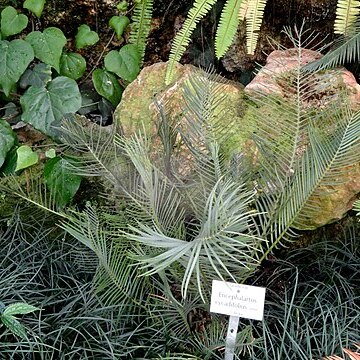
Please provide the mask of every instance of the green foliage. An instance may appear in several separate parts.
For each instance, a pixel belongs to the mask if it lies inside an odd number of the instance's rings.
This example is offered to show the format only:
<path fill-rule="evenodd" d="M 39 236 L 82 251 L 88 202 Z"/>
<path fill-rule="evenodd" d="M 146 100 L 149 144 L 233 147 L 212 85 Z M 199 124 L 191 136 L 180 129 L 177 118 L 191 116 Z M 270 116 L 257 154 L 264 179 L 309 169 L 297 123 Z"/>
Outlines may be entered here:
<path fill-rule="evenodd" d="M 1 119 L 0 120 L 0 169 L 3 164 L 5 160 L 6 156 L 9 151 L 14 145 L 16 141 L 16 135 L 11 128 L 9 124 L 5 121 Z"/>
<path fill-rule="evenodd" d="M 114 30 L 116 34 L 118 39 L 121 39 L 122 35 L 126 28 L 130 23 L 130 21 L 128 17 L 126 16 L 113 16 L 109 21 L 109 26 Z"/>
<path fill-rule="evenodd" d="M 5 307 L 4 306 L 4 310 L 0 311 L 0 321 L 15 335 L 23 339 L 27 338 L 26 334 L 26 330 L 24 326 L 18 321 L 14 315 L 21 315 L 28 314 L 35 311 L 40 309 L 26 303 L 14 303 Z"/>
<path fill-rule="evenodd" d="M 357 18 L 360 13 L 360 2 L 357 0 L 338 0 L 337 2 L 336 17 L 334 25 L 334 30 L 336 34 L 347 35 L 351 33 L 356 22 Z"/>
<path fill-rule="evenodd" d="M 257 43 L 260 28 L 262 23 L 263 15 L 267 0 L 248 0 L 246 5 L 247 7 L 245 19 L 246 20 L 247 42 L 247 49 L 249 54 L 254 54 Z"/>
<path fill-rule="evenodd" d="M 30 86 L 40 87 L 44 86 L 51 81 L 52 75 L 51 71 L 51 67 L 49 65 L 42 63 L 38 63 L 40 64 L 37 64 L 31 69 L 28 68 L 21 77 L 20 80 L 19 84 L 21 88 L 25 89 Z"/>
<path fill-rule="evenodd" d="M 226 3 L 222 12 L 217 30 L 215 41 L 215 51 L 218 58 L 223 57 L 230 46 L 234 38 L 238 28 L 240 19 L 239 14 L 242 1 L 236 0 L 230 0 L 226 2 Z"/>
<path fill-rule="evenodd" d="M 42 32 L 38 31 L 34 31 L 27 35 L 25 39 L 32 47 L 34 49 L 35 57 L 47 64 L 51 66 L 59 73 L 60 71 L 60 60 L 63 49 L 67 41 L 66 38 L 60 29 L 53 27 L 49 27 Z"/>
<path fill-rule="evenodd" d="M 6 96 L 10 95 L 10 92 L 14 87 L 34 57 L 34 53 L 33 49 L 26 41 L 19 39 L 9 42 L 5 40 L 0 41 L 0 85 Z"/>
<path fill-rule="evenodd" d="M 304 66 L 304 71 L 313 71 L 326 69 L 335 67 L 349 62 L 352 63 L 356 62 L 360 57 L 360 28 L 358 24 L 350 35 L 343 37 L 341 37 L 335 41 L 331 50 L 320 59 Z"/>
<path fill-rule="evenodd" d="M 359 216 L 360 214 L 360 200 L 356 200 L 353 205 L 353 210 L 357 212 L 357 216 Z"/>
<path fill-rule="evenodd" d="M 267 0 L 227 0 L 222 11 L 219 24 L 217 29 L 215 41 L 215 49 L 217 58 L 221 58 L 229 48 L 233 41 L 240 21 L 245 20 L 247 29 L 247 48 L 249 54 L 254 54 L 257 42 L 259 31 L 262 23 L 263 15 Z M 175 63 L 179 62 L 191 40 L 191 36 L 196 26 L 205 15 L 209 12 L 213 5 L 217 3 L 217 0 L 195 0 L 192 7 L 189 12 L 183 26 L 174 39 L 172 46 L 165 80 L 168 85 L 171 82 L 175 67 Z"/>
<path fill-rule="evenodd" d="M 81 24 L 83 25 L 79 26 L 78 31 L 75 37 L 75 43 L 76 49 L 82 49 L 82 48 L 96 44 L 99 40 L 99 36 L 96 32 L 91 30 L 89 26 L 85 24 Z"/>
<path fill-rule="evenodd" d="M 118 11 L 123 12 L 127 11 L 128 7 L 128 2 L 124 0 L 125 1 L 120 1 L 116 6 L 118 10 Z"/>
<path fill-rule="evenodd" d="M 17 156 L 17 165 L 15 171 L 18 171 L 29 167 L 38 163 L 39 157 L 38 153 L 34 152 L 29 145 L 22 145 L 16 150 Z"/>
<path fill-rule="evenodd" d="M 47 161 L 44 168 L 44 177 L 47 187 L 50 191 L 50 195 L 54 198 L 54 201 L 58 207 L 58 208 L 62 208 L 70 202 L 78 190 L 80 186 L 81 180 L 81 176 L 74 174 L 74 166 L 76 169 L 76 162 L 70 158 L 66 157 L 54 157 Z"/>
<path fill-rule="evenodd" d="M 81 78 L 84 74 L 86 70 L 86 61 L 81 55 L 76 53 L 65 52 L 61 55 L 60 62 L 60 74 L 64 76 L 66 76 L 74 80 L 77 80 Z"/>
<path fill-rule="evenodd" d="M 53 134 L 54 132 L 51 126 L 58 126 L 64 114 L 68 113 L 75 112 L 81 107 L 81 96 L 75 81 L 69 78 L 60 76 L 53 80 L 45 86 L 39 87 L 31 86 L 20 99 L 21 105 L 23 109 L 22 120 L 32 125 L 37 129 L 47 134 Z"/>
<path fill-rule="evenodd" d="M 141 60 L 140 55 L 138 51 L 138 47 L 133 44 L 129 44 L 124 46 L 118 51 L 112 50 L 106 55 L 104 59 L 105 67 L 107 70 L 116 74 L 121 78 L 129 82 L 133 81 L 139 73 Z"/>
<path fill-rule="evenodd" d="M 46 0 L 25 0 L 23 6 L 23 8 L 25 8 L 32 12 L 34 14 L 39 18 L 40 18 L 43 11 Z"/>
<path fill-rule="evenodd" d="M 144 57 L 146 45 L 147 38 L 149 34 L 151 22 L 153 6 L 153 0 L 144 0 L 140 1 L 136 1 L 134 5 L 131 28 L 130 39 L 129 38 L 130 43 L 135 44 L 138 50 L 139 55 L 142 63 Z M 119 4 L 121 4 L 121 8 L 126 6 L 123 2 Z"/>
<path fill-rule="evenodd" d="M 11 7 L 12 6 L 8 6 L 2 10 L 1 15 L 1 34 L 3 38 L 20 33 L 21 31 L 25 29 L 28 23 L 28 19 L 26 15 L 22 14 L 18 14 L 15 8 Z"/>
<path fill-rule="evenodd" d="M 170 57 L 165 80 L 168 85 L 171 82 L 175 67 L 175 63 L 180 61 L 181 57 L 185 51 L 187 46 L 190 42 L 190 37 L 196 26 L 199 21 L 210 11 L 211 7 L 215 4 L 217 0 L 195 0 L 193 6 L 190 10 L 184 23 L 181 29 L 173 40 L 173 44 L 171 50 Z"/>
<path fill-rule="evenodd" d="M 92 75 L 92 80 L 95 88 L 98 93 L 106 99 L 109 100 L 115 107 L 119 102 L 123 91 L 116 77 L 111 73 L 105 70 L 100 69 L 96 69 Z"/>

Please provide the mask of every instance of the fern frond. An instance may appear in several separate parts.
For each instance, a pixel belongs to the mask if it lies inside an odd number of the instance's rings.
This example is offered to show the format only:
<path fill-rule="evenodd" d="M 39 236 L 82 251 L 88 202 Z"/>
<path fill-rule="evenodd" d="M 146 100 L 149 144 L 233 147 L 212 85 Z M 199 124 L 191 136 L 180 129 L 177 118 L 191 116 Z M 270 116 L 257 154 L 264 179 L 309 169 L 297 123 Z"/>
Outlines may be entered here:
<path fill-rule="evenodd" d="M 335 34 L 348 35 L 352 31 L 355 24 L 358 16 L 360 13 L 360 1 L 356 0 L 338 0 L 337 5 L 336 13 L 336 17 L 334 27 Z"/>
<path fill-rule="evenodd" d="M 174 38 L 172 46 L 169 60 L 166 71 L 165 82 L 167 85 L 170 84 L 173 78 L 175 69 L 175 64 L 179 62 L 187 47 L 190 42 L 190 38 L 198 22 L 209 12 L 211 8 L 218 0 L 195 0 L 193 6 L 190 10 L 184 23 L 182 28 L 179 32 Z"/>
<path fill-rule="evenodd" d="M 142 0 L 140 1 L 136 1 L 134 7 L 132 18 L 133 22 L 131 26 L 131 30 L 129 38 L 129 42 L 133 44 L 137 45 L 142 61 L 144 57 L 147 41 L 148 36 L 150 31 L 152 17 L 153 5 L 153 0 Z"/>
<path fill-rule="evenodd" d="M 224 56 L 226 52 L 229 48 L 235 36 L 240 20 L 239 14 L 241 3 L 242 5 L 243 0 L 228 0 L 225 5 L 222 11 L 219 23 L 216 34 L 215 41 L 215 49 L 216 57 L 219 59 Z"/>
<path fill-rule="evenodd" d="M 247 19 L 249 9 L 249 5 L 252 0 L 243 0 L 240 7 L 239 14 L 240 21 L 243 21 Z"/>
<path fill-rule="evenodd" d="M 247 44 L 247 52 L 252 55 L 254 54 L 257 43 L 260 28 L 262 23 L 264 11 L 266 6 L 267 0 L 250 0 L 248 4 L 248 9 L 246 19 Z"/>

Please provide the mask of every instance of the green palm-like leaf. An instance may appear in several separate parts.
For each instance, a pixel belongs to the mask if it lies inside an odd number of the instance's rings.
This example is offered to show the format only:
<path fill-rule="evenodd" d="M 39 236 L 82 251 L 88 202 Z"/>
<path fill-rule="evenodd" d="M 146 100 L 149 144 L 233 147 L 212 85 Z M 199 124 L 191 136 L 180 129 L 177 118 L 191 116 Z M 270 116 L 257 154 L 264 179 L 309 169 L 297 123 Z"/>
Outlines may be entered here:
<path fill-rule="evenodd" d="M 216 34 L 215 43 L 215 52 L 218 59 L 224 56 L 226 52 L 229 48 L 235 36 L 240 20 L 239 13 L 241 4 L 243 0 L 228 0 L 226 3 L 222 12 Z"/>
<path fill-rule="evenodd" d="M 256 265 L 256 248 L 261 240 L 248 232 L 254 213 L 247 209 L 253 197 L 244 191 L 233 183 L 220 180 L 210 194 L 199 226 L 193 240 L 179 239 L 167 236 L 155 225 L 140 224 L 136 227 L 132 227 L 132 233 L 127 234 L 129 238 L 143 245 L 163 250 L 159 254 L 151 257 L 140 257 L 139 261 L 145 267 L 150 267 L 147 274 L 153 274 L 163 270 L 178 262 L 185 268 L 184 277 L 182 281 L 182 295 L 186 297 L 191 278 L 195 276 L 199 292 L 203 296 L 203 286 L 202 271 L 206 268 L 208 272 L 221 279 L 226 277 L 236 281 L 233 271 L 246 273 Z"/>
<path fill-rule="evenodd" d="M 175 64 L 179 62 L 187 47 L 190 42 L 190 38 L 198 22 L 210 11 L 211 7 L 215 4 L 217 0 L 195 0 L 193 6 L 190 10 L 184 23 L 182 28 L 176 36 L 173 41 L 169 61 L 167 68 L 165 80 L 166 84 L 170 84 L 172 80 L 174 74 L 175 68 Z"/>
<path fill-rule="evenodd" d="M 311 84 L 308 89 L 316 89 L 309 78 L 309 74 L 300 71 L 300 62 L 290 90 L 296 96 L 287 104 L 281 105 L 281 112 L 279 117 L 269 117 L 270 121 L 265 125 L 260 125 L 257 142 L 263 154 L 263 165 L 261 185 L 263 194 L 257 205 L 259 210 L 268 214 L 262 224 L 263 236 L 267 235 L 270 245 L 263 258 L 276 246 L 293 235 L 291 228 L 304 228 L 307 219 L 315 217 L 319 210 L 319 199 L 325 195 L 323 191 L 325 186 L 337 186 L 344 177 L 344 172 L 347 166 L 356 165 L 360 160 L 360 113 L 352 113 L 345 105 L 341 105 L 341 97 L 333 108 L 329 105 L 327 110 L 322 110 L 326 124 L 318 118 L 315 111 L 312 116 L 309 111 L 311 107 L 304 105 L 311 96 L 313 90 L 306 90 L 305 84 Z M 284 145 L 277 147 L 283 133 L 287 139 Z M 271 107 L 270 97 L 263 101 Z M 286 121 L 289 132 L 285 130 L 283 121 Z M 306 149 L 303 153 L 299 152 L 301 148 Z M 299 49 L 299 58 L 302 50 Z"/>
<path fill-rule="evenodd" d="M 337 4 L 335 24 L 334 25 L 334 30 L 336 34 L 347 35 L 351 32 L 356 22 L 357 18 L 360 13 L 360 1 L 356 0 L 338 0 Z"/>
<path fill-rule="evenodd" d="M 131 26 L 131 31 L 129 39 L 130 43 L 138 45 L 137 46 L 142 60 L 144 57 L 147 39 L 148 35 L 149 35 L 151 23 L 153 6 L 153 0 L 143 0 L 135 2 L 132 18 L 133 22 Z"/>
<path fill-rule="evenodd" d="M 97 289 L 106 303 L 122 303 L 127 304 L 138 305 L 141 307 L 140 300 L 145 289 L 144 278 L 139 279 L 137 269 L 133 266 L 134 262 L 127 256 L 128 250 L 128 245 L 125 239 L 110 232 L 104 227 L 101 220 L 93 208 L 87 206 L 86 211 L 80 213 L 72 212 L 67 221 L 60 226 L 80 242 L 94 252 L 98 260 L 98 267 L 94 282 Z M 127 225 L 119 222 L 117 231 Z"/>
<path fill-rule="evenodd" d="M 335 67 L 350 62 L 354 63 L 359 60 L 360 56 L 360 27 L 358 23 L 354 30 L 348 36 L 342 37 L 335 41 L 334 45 L 332 50 L 325 55 L 320 59 L 314 62 L 308 64 L 304 66 L 304 71 L 313 71 L 322 70 Z"/>

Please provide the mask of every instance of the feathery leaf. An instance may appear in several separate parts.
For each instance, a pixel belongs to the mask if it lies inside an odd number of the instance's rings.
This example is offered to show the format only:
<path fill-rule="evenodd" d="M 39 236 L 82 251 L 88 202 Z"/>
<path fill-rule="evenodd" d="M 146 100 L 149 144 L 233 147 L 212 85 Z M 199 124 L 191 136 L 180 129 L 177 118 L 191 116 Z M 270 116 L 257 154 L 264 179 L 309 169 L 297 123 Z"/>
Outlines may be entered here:
<path fill-rule="evenodd" d="M 224 56 L 226 52 L 229 48 L 235 36 L 240 20 L 239 14 L 241 3 L 242 5 L 243 0 L 228 0 L 225 5 L 221 13 L 219 24 L 217 28 L 216 36 L 215 41 L 215 49 L 216 57 L 219 59 Z"/>

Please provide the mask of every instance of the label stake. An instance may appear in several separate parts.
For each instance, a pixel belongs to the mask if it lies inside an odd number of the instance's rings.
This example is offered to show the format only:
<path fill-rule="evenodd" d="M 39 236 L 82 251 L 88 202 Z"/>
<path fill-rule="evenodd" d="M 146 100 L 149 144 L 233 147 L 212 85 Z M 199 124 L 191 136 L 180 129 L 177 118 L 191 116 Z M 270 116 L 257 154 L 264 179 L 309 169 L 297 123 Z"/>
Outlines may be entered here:
<path fill-rule="evenodd" d="M 235 349 L 236 339 L 240 317 L 236 316 L 230 316 L 229 318 L 229 322 L 226 339 L 225 351 L 225 355 L 224 360 L 233 360 L 235 352 Z"/>

